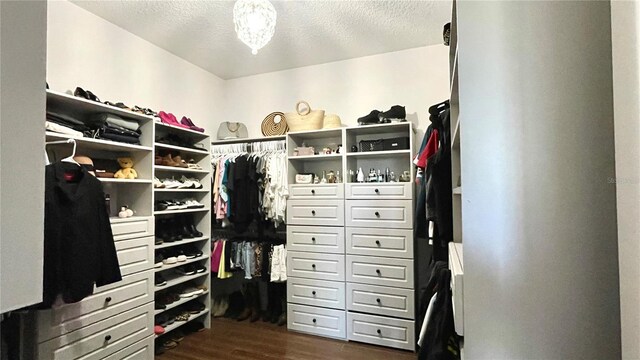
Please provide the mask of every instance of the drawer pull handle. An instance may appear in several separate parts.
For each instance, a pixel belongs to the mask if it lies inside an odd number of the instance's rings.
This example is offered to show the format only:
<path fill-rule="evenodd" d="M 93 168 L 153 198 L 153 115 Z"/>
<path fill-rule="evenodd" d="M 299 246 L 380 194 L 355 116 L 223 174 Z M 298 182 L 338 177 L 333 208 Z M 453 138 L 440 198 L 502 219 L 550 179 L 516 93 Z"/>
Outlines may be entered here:
<path fill-rule="evenodd" d="M 315 318 L 311 320 L 313 321 L 312 322 L 315 324 L 317 321 Z"/>
<path fill-rule="evenodd" d="M 381 244 L 379 240 L 376 240 L 375 242 L 377 246 L 381 246 Z"/>
<path fill-rule="evenodd" d="M 381 330 L 379 329 L 378 328 L 376 332 L 378 333 L 376 334 L 381 334 Z"/>
<path fill-rule="evenodd" d="M 313 194 L 315 194 L 315 190 L 312 189 L 311 192 Z"/>
<path fill-rule="evenodd" d="M 312 291 L 312 295 L 316 296 L 314 295 L 316 295 L 316 291 Z"/>
<path fill-rule="evenodd" d="M 379 189 L 376 189 L 374 190 L 376 194 L 379 194 Z"/>
<path fill-rule="evenodd" d="M 109 303 L 110 301 L 111 303 L 112 299 L 111 297 L 107 297 L 105 300 L 105 302 Z"/>
<path fill-rule="evenodd" d="M 315 217 L 316 213 L 315 210 L 312 210 L 311 214 L 312 212 L 312 216 L 313 214 Z"/>
<path fill-rule="evenodd" d="M 312 236 L 311 241 L 315 242 L 317 240 L 315 239 L 317 238 L 313 237 Z"/>
<path fill-rule="evenodd" d="M 377 298 L 376 301 L 377 303 L 381 303 L 381 299 Z"/>
<path fill-rule="evenodd" d="M 314 264 L 312 264 L 312 268 L 315 269 L 316 267 L 316 265 Z"/>
<path fill-rule="evenodd" d="M 112 335 L 108 335 L 106 336 L 105 337 L 105 341 L 110 341 L 112 337 L 110 336 Z"/>
<path fill-rule="evenodd" d="M 378 217 L 380 217 L 380 213 L 379 212 L 375 212 L 375 216 Z"/>
<path fill-rule="evenodd" d="M 378 269 L 376 269 L 376 273 L 379 275 L 381 275 L 381 271 Z"/>

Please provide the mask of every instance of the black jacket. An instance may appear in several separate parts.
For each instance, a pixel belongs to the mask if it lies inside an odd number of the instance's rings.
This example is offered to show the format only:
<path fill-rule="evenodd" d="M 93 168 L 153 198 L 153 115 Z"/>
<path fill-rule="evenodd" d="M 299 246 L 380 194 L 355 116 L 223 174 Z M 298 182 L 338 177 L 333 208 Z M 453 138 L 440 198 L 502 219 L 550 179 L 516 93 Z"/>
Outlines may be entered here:
<path fill-rule="evenodd" d="M 76 302 L 93 293 L 94 285 L 101 286 L 120 281 L 121 275 L 110 223 L 105 204 L 103 188 L 101 182 L 81 168 L 74 164 L 58 162 L 45 167 L 45 225 L 44 248 L 44 286 L 43 307 L 50 307 L 59 293 L 66 303 Z M 66 179 L 70 174 L 73 180 Z"/>

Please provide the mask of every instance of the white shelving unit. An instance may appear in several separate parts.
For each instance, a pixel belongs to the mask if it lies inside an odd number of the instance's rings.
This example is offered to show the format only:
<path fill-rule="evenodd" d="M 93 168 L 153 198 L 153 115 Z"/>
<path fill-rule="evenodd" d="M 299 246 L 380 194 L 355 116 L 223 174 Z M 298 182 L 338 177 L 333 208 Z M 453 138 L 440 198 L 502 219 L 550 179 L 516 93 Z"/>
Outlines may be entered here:
<path fill-rule="evenodd" d="M 204 235 L 196 238 L 185 238 L 179 241 L 165 242 L 155 246 L 155 251 L 168 254 L 182 247 L 194 247 L 203 252 L 202 256 L 182 262 L 155 268 L 154 272 L 164 277 L 168 284 L 154 287 L 157 298 L 167 292 L 178 292 L 184 286 L 197 286 L 204 285 L 208 288 L 204 293 L 169 304 L 163 309 L 155 309 L 155 315 L 176 311 L 181 306 L 194 300 L 203 303 L 207 309 L 196 315 L 191 315 L 187 322 L 175 322 L 165 328 L 164 334 L 155 337 L 159 338 L 187 323 L 197 319 L 202 320 L 206 328 L 210 328 L 210 316 L 208 316 L 211 305 L 209 296 L 211 283 L 210 278 L 211 234 L 211 195 L 210 191 L 211 177 L 210 138 L 208 134 L 155 122 L 154 155 L 165 156 L 169 154 L 174 157 L 179 155 L 186 162 L 192 161 L 200 166 L 203 170 L 160 165 L 153 164 L 154 176 L 160 179 L 171 178 L 179 180 L 184 176 L 188 178 L 195 178 L 203 185 L 203 189 L 174 189 L 158 188 L 154 189 L 154 203 L 160 200 L 182 200 L 193 199 L 206 206 L 202 208 L 175 210 L 154 211 L 157 233 L 163 235 L 166 231 L 162 226 L 168 226 L 164 220 L 191 223 Z M 191 275 L 181 275 L 175 271 L 179 267 L 198 264 L 207 268 L 204 272 Z M 181 145 L 167 144 L 167 137 L 180 139 Z M 194 145 L 200 144 L 199 148 L 183 145 Z"/>
<path fill-rule="evenodd" d="M 52 309 L 29 312 L 24 315 L 21 343 L 22 359 L 51 359 L 65 353 L 82 354 L 86 346 L 97 338 L 109 337 L 93 355 L 102 358 L 112 356 L 126 347 L 140 348 L 141 353 L 148 342 L 153 341 L 153 247 L 154 241 L 153 212 L 153 118 L 59 92 L 47 90 L 47 111 L 65 115 L 86 123 L 93 115 L 107 113 L 138 122 L 141 130 L 140 145 L 136 145 L 106 140 L 71 136 L 46 131 L 46 142 L 73 139 L 76 144 L 76 155 L 83 155 L 92 159 L 95 165 L 97 160 L 115 160 L 119 157 L 132 157 L 139 179 L 127 180 L 108 178 L 100 178 L 105 193 L 110 195 L 109 215 L 122 277 L 122 281 L 93 289 L 94 293 L 79 302 Z M 55 145 L 46 147 L 50 160 L 54 162 L 70 155 L 71 145 Z M 120 331 L 121 323 L 136 321 L 142 327 L 134 333 Z M 124 218 L 117 217 L 119 209 L 123 204 L 135 211 L 135 216 Z"/>
<path fill-rule="evenodd" d="M 413 180 L 412 148 L 414 133 L 411 122 L 289 133 L 287 137 L 289 189 L 290 195 L 287 212 L 288 280 L 288 329 L 317 335 L 411 350 L 415 349 L 414 334 L 415 304 L 413 247 L 413 182 L 358 183 L 349 179 L 348 171 L 362 168 L 366 175 L 370 168 L 393 171 L 397 178 L 406 170 Z M 350 152 L 351 147 L 363 140 L 373 140 L 408 137 L 409 149 L 365 152 Z M 331 170 L 339 172 L 343 182 L 332 184 L 295 184 L 295 175 L 312 173 L 320 177 Z M 324 147 L 335 148 L 342 144 L 342 154 L 293 156 L 293 151 L 304 144 L 320 152 Z M 403 274 L 392 280 L 387 271 Z"/>

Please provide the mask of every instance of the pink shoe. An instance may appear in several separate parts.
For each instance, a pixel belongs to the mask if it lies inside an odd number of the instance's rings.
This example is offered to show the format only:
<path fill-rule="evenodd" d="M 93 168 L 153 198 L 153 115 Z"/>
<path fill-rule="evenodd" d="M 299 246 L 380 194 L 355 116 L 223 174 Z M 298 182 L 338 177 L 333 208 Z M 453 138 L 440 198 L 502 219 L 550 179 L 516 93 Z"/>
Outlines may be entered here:
<path fill-rule="evenodd" d="M 189 127 L 192 130 L 200 132 L 204 132 L 204 129 L 196 126 L 191 120 L 191 119 L 184 116 L 183 116 L 180 122 L 182 124 Z"/>
<path fill-rule="evenodd" d="M 164 112 L 165 111 L 161 111 L 157 114 L 160 118 L 162 123 L 173 126 L 189 129 L 189 127 L 179 123 L 176 118 L 173 114 Z"/>

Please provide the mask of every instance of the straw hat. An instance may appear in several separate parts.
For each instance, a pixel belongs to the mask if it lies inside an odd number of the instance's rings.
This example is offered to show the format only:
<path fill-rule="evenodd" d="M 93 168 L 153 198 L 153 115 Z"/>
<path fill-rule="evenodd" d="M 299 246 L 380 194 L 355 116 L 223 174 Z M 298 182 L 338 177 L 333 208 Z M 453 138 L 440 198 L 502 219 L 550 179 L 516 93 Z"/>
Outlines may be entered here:
<path fill-rule="evenodd" d="M 328 114 L 330 115 L 325 115 L 323 123 L 323 129 L 325 129 L 338 128 L 342 126 L 340 117 L 338 115 L 332 114 Z"/>

